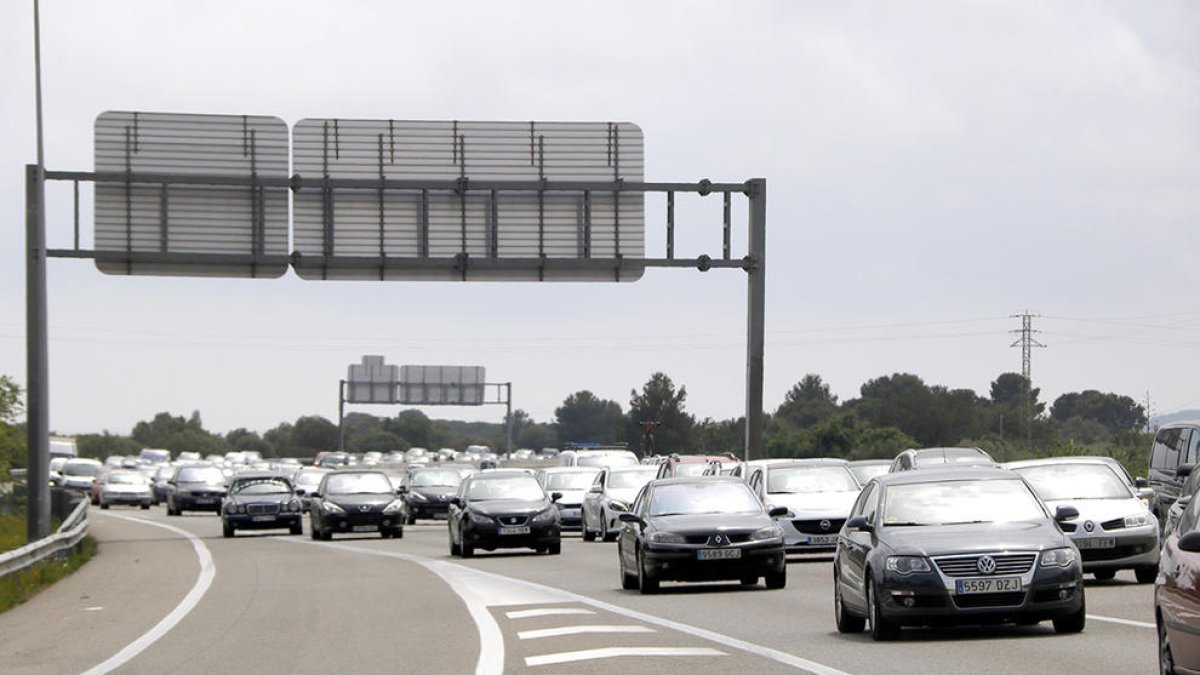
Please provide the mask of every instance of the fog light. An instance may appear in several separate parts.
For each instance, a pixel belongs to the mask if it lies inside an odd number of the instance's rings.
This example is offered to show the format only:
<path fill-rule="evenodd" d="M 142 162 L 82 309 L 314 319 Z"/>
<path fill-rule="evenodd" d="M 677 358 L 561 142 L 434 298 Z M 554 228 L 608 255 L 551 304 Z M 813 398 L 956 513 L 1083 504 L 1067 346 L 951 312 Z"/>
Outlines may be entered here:
<path fill-rule="evenodd" d="M 1069 599 L 1073 591 L 1070 589 L 1063 589 L 1059 591 L 1059 599 L 1064 600 Z"/>
<path fill-rule="evenodd" d="M 911 597 L 905 597 L 901 600 L 901 604 L 905 607 L 911 607 L 915 606 L 915 598 Z"/>
<path fill-rule="evenodd" d="M 382 524 L 384 527 L 388 527 L 391 525 L 391 521 L 388 519 L 383 519 Z"/>

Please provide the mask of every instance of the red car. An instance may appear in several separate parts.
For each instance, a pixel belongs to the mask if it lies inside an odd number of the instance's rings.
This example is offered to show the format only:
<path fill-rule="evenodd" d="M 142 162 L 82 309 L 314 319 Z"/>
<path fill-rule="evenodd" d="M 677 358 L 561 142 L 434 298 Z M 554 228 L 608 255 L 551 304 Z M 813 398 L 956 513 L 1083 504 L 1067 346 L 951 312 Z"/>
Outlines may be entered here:
<path fill-rule="evenodd" d="M 1159 643 L 1160 673 L 1200 673 L 1200 521 L 1200 499 L 1193 499 L 1184 512 L 1174 530 L 1168 533 L 1161 553 L 1159 578 L 1155 591 L 1155 614 Z"/>

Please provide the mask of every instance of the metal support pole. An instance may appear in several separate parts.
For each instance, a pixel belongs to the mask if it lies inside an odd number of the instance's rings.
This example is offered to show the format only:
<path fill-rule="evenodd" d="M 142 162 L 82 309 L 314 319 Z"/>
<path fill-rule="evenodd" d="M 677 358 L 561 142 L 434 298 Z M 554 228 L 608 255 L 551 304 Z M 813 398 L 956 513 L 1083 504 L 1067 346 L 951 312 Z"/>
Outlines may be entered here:
<path fill-rule="evenodd" d="M 763 434 L 763 399 L 765 312 L 766 200 L 766 180 L 759 178 L 748 181 L 749 220 L 748 255 L 752 265 L 748 268 L 747 339 L 747 354 L 746 419 L 744 456 L 746 460 L 764 457 Z"/>
<path fill-rule="evenodd" d="M 338 416 L 339 420 L 338 425 L 338 448 L 339 452 L 345 452 L 344 417 L 345 394 L 346 380 L 339 380 L 339 395 Z"/>
<path fill-rule="evenodd" d="M 512 400 L 512 383 L 510 382 L 504 385 L 506 388 L 506 402 L 507 406 L 506 421 L 507 430 L 506 447 L 506 451 L 510 456 L 513 451 L 513 423 Z"/>
<path fill-rule="evenodd" d="M 26 165 L 26 239 L 27 247 L 26 270 L 27 374 L 26 379 L 27 463 L 27 535 L 30 543 L 50 535 L 48 387 L 48 351 L 44 177 L 44 172 L 37 165 Z"/>

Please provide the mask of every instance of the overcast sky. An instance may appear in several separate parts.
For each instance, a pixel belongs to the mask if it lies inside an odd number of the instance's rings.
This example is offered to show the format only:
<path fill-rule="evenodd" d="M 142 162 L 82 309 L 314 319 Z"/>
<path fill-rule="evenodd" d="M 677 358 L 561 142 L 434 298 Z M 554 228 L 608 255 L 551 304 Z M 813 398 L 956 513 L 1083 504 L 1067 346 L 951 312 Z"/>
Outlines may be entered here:
<path fill-rule="evenodd" d="M 914 372 L 928 383 L 986 393 L 996 375 L 1021 368 L 1014 312 L 1040 313 L 1032 377 L 1048 402 L 1062 393 L 1092 388 L 1151 400 L 1156 414 L 1200 405 L 1200 143 L 1200 2 L 999 1 L 995 2 L 442 2 L 43 1 L 42 16 L 47 167 L 59 170 L 91 170 L 93 119 L 105 110 L 275 115 L 290 123 L 306 118 L 631 121 L 644 129 L 648 180 L 768 180 L 766 407 L 772 411 L 804 373 L 819 373 L 842 399 L 855 397 L 865 380 L 895 372 Z M 88 260 L 49 262 L 51 428 L 60 432 L 128 431 L 160 410 L 185 415 L 198 408 L 209 429 L 265 429 L 307 413 L 336 418 L 338 381 L 363 354 L 383 354 L 391 364 L 484 365 L 490 382 L 514 382 L 514 405 L 547 422 L 566 396 L 584 388 L 622 403 L 658 369 L 688 388 L 688 410 L 700 417 L 731 418 L 744 413 L 746 283 L 739 271 L 652 270 L 633 284 L 339 282 L 194 279 L 102 276 Z M 32 2 L 0 3 L 0 196 L 7 216 L 0 231 L 0 372 L 24 382 L 23 166 L 35 157 Z M 720 200 L 680 199 L 680 254 L 720 253 Z M 50 246 L 71 246 L 70 186 L 52 183 L 48 193 Z M 648 254 L 663 254 L 663 201 L 647 198 Z M 426 408 L 431 417 L 500 420 L 503 408 Z M 745 252 L 745 202 L 738 200 L 735 256 Z M 89 189 L 82 204 L 85 246 L 91 246 Z"/>

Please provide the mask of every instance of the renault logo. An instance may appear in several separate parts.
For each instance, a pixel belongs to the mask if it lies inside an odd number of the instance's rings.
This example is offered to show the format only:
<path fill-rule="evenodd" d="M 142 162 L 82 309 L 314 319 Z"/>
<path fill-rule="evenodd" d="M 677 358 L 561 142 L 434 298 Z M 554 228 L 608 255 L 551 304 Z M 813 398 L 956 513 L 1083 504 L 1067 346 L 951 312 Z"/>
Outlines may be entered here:
<path fill-rule="evenodd" d="M 820 526 L 822 530 L 827 531 L 831 528 L 831 522 L 827 519 L 823 519 L 825 520 L 820 521 Z"/>
<path fill-rule="evenodd" d="M 709 545 L 714 546 L 721 546 L 725 545 L 730 542 L 722 534 L 717 534 L 709 538 Z"/>
<path fill-rule="evenodd" d="M 985 555 L 978 559 L 977 566 L 978 571 L 982 574 L 993 574 L 996 570 L 996 562 L 991 556 Z"/>
<path fill-rule="evenodd" d="M 1089 533 L 1094 531 L 1096 525 L 1091 521 L 1085 521 L 1084 526 L 1084 530 Z"/>

